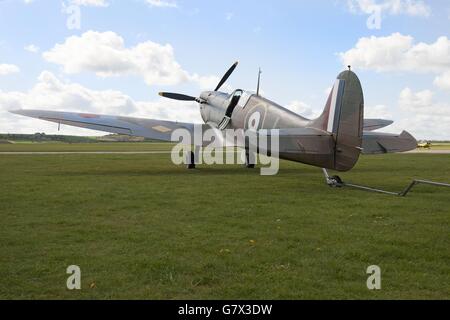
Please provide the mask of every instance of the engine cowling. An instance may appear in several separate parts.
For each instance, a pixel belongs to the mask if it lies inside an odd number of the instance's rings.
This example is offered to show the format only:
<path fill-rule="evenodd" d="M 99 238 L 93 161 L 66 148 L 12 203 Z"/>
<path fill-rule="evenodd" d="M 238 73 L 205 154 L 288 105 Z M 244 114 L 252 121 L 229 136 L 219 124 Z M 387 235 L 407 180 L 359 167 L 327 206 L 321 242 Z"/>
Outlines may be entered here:
<path fill-rule="evenodd" d="M 201 94 L 201 99 L 206 102 L 200 105 L 200 109 L 201 115 L 205 123 L 214 123 L 218 125 L 223 119 L 225 115 L 228 105 L 229 95 L 224 93 L 218 92 L 206 92 Z"/>

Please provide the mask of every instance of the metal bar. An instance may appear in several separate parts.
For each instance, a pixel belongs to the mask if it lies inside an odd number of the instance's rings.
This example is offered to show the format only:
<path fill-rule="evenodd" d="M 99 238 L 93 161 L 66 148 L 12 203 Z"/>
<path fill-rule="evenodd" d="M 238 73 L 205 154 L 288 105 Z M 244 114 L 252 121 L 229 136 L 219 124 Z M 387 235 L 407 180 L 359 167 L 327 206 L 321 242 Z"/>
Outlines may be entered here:
<path fill-rule="evenodd" d="M 326 183 L 331 187 L 350 187 L 367 191 L 385 194 L 397 196 L 404 197 L 413 189 L 413 187 L 419 184 L 425 184 L 435 186 L 446 187 L 450 187 L 450 184 L 438 182 L 423 180 L 413 180 L 403 191 L 398 193 L 374 188 L 350 183 L 347 183 L 343 181 L 337 176 L 330 177 L 326 169 L 322 169 L 324 175 L 326 179 Z"/>
<path fill-rule="evenodd" d="M 424 180 L 413 180 L 413 181 L 402 193 L 398 194 L 403 197 L 407 195 L 415 185 L 421 184 L 425 184 L 435 186 L 446 187 L 450 187 L 450 184 L 437 182 Z"/>
<path fill-rule="evenodd" d="M 369 191 L 386 194 L 393 195 L 399 196 L 399 193 L 387 191 L 379 189 L 369 187 L 358 185 L 346 183 L 344 181 L 343 186 L 346 186 L 351 187 L 364 190 Z"/>
<path fill-rule="evenodd" d="M 437 182 L 424 180 L 415 180 L 416 183 L 419 183 L 426 184 L 439 186 L 450 187 L 450 184 Z"/>
<path fill-rule="evenodd" d="M 417 183 L 416 180 L 413 180 L 407 187 L 404 191 L 399 194 L 399 196 L 405 197 Z"/>

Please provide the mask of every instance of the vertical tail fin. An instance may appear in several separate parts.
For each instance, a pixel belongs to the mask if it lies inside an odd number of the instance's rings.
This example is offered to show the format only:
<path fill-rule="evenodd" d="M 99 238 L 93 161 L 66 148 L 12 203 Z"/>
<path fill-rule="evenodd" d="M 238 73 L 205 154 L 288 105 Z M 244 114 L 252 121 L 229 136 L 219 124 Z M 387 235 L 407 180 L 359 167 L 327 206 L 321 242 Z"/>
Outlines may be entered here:
<path fill-rule="evenodd" d="M 356 74 L 351 71 L 343 71 L 337 78 L 326 104 L 323 114 L 311 123 L 311 126 L 327 131 L 333 134 L 335 140 L 334 161 L 334 165 L 333 169 L 340 171 L 347 171 L 354 167 L 359 158 L 361 152 L 363 129 L 364 107 L 364 99 L 361 84 Z"/>

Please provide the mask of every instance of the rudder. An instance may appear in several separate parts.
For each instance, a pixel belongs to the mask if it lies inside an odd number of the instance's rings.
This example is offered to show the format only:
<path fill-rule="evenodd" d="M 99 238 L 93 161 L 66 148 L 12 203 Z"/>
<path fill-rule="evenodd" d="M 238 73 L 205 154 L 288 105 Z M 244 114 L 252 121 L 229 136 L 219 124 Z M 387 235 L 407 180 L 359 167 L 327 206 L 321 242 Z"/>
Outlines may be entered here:
<path fill-rule="evenodd" d="M 353 168 L 357 162 L 361 153 L 363 130 L 364 106 L 364 99 L 361 84 L 358 78 L 354 72 L 348 70 L 339 74 L 328 99 L 324 112 L 320 117 L 312 122 L 312 126 L 332 133 L 335 140 L 334 157 L 334 165 L 332 169 L 339 171 L 347 171 Z"/>

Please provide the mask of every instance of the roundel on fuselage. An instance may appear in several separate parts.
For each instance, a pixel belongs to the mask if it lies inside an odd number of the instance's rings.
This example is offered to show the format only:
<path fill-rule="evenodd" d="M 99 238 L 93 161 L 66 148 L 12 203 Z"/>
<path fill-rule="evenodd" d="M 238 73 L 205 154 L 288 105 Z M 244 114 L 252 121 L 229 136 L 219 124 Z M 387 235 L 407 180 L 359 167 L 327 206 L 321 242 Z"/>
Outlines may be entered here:
<path fill-rule="evenodd" d="M 264 123 L 266 115 L 266 106 L 264 105 L 259 105 L 249 110 L 249 111 L 246 116 L 245 125 L 245 129 L 254 130 L 258 130 L 264 127 Z"/>
<path fill-rule="evenodd" d="M 249 116 L 247 124 L 247 128 L 250 130 L 258 130 L 260 125 L 261 119 L 261 114 L 259 111 L 255 111 Z"/>

